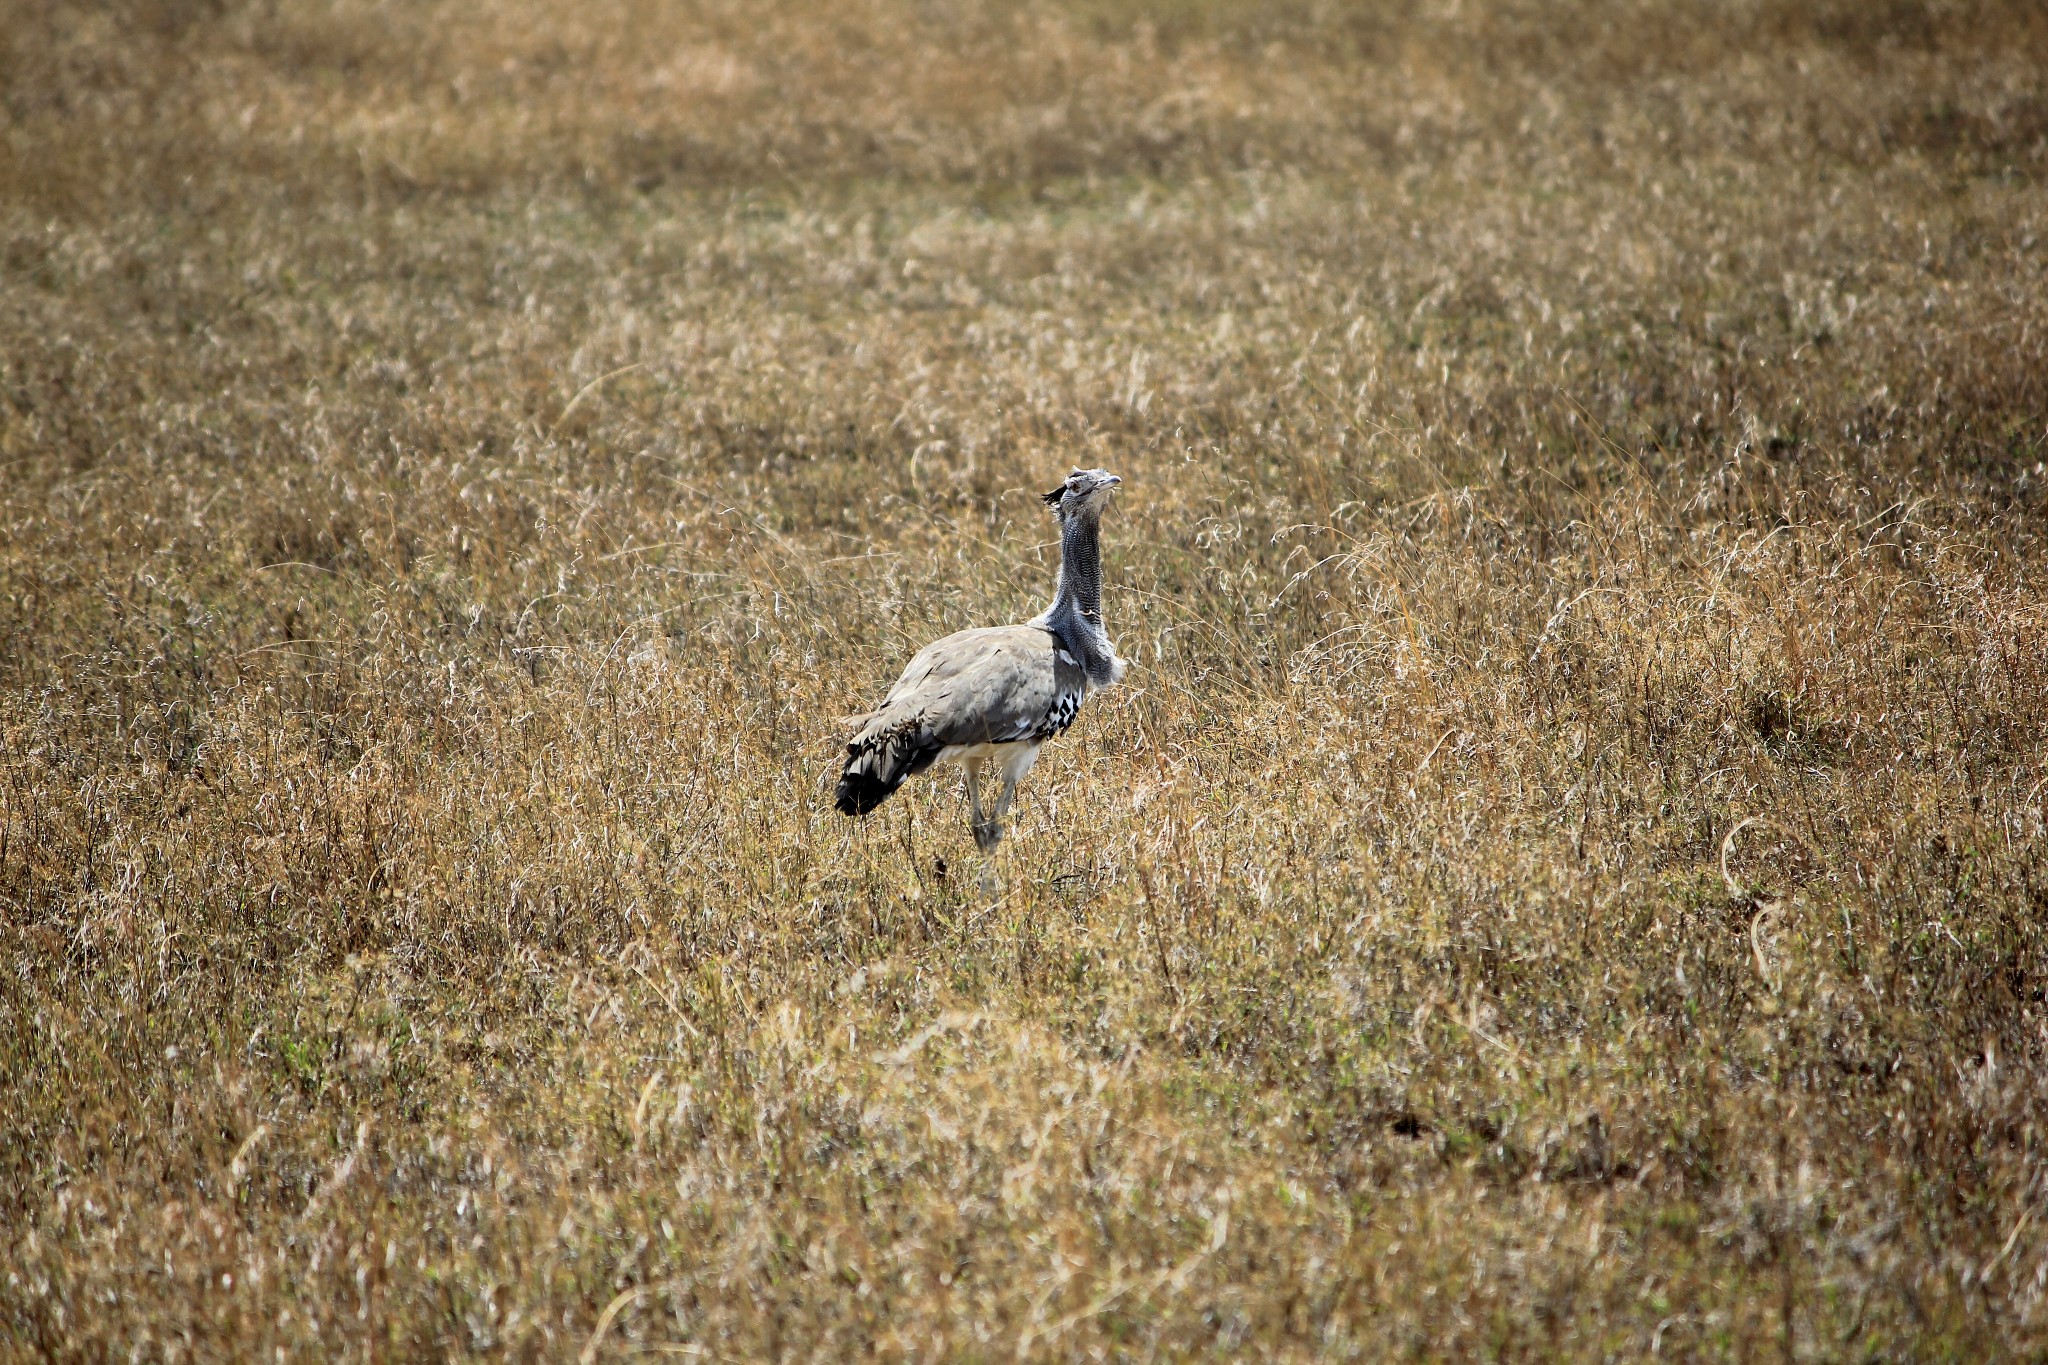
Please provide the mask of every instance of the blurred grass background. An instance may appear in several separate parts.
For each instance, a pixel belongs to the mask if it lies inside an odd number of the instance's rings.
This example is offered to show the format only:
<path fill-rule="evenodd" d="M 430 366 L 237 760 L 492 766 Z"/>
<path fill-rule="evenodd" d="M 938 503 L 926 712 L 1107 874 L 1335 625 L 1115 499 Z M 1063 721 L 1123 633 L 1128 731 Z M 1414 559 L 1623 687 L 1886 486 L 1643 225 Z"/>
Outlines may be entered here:
<path fill-rule="evenodd" d="M 25 1357 L 687 1357 L 2020 1359 L 2048 1350 L 2048 999 L 2048 612 L 2042 527 L 2048 432 L 2048 11 L 2017 0 L 1329 3 L 392 3 L 273 0 L 0 7 L 0 1340 Z M 927 780 L 858 827 L 829 808 L 839 729 L 935 633 L 1028 616 L 1050 591 L 1057 546 L 1036 495 L 1078 462 L 1128 479 L 1106 528 L 1107 618 L 1133 668 L 1039 764 L 986 894 L 954 784 Z"/>

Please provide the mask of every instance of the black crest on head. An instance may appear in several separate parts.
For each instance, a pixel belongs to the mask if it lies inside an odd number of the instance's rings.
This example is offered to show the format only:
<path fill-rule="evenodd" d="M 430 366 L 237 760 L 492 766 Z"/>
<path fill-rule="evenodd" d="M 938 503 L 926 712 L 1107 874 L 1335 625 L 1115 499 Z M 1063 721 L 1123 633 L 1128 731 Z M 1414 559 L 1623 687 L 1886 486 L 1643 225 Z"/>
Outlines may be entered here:
<path fill-rule="evenodd" d="M 1048 507 L 1057 510 L 1061 505 L 1066 488 L 1064 483 L 1043 495 L 1043 500 Z"/>

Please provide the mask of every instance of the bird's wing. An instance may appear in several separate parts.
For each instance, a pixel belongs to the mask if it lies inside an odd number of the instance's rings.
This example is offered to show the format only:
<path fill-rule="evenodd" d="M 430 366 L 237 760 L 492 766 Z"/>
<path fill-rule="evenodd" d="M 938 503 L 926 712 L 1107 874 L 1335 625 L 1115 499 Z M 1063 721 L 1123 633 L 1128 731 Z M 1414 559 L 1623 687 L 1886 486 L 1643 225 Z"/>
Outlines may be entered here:
<path fill-rule="evenodd" d="M 914 657 L 869 723 L 888 717 L 901 721 L 917 717 L 919 730 L 939 745 L 1005 742 L 1029 738 L 1051 711 L 1064 683 L 1075 688 L 1082 675 L 1077 665 L 1060 660 L 1058 640 L 1047 630 L 1034 626 L 1012 626 L 961 631 L 929 645 Z"/>
<path fill-rule="evenodd" d="M 847 760 L 837 789 L 836 806 L 849 815 L 865 814 L 887 799 L 907 777 L 926 770 L 951 746 L 1027 741 L 1060 731 L 1071 721 L 1087 686 L 1085 672 L 1048 629 L 1029 625 L 970 630 L 946 637 L 918 652 L 878 709 L 852 720 L 860 727 L 847 746 Z"/>

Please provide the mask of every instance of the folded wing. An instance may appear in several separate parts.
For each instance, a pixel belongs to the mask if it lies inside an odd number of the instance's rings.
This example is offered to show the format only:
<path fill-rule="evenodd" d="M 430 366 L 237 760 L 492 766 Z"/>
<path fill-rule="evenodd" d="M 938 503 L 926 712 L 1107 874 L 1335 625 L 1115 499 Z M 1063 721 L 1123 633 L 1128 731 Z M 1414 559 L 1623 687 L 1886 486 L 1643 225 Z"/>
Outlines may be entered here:
<path fill-rule="evenodd" d="M 863 814 L 882 803 L 905 780 L 929 767 L 950 749 L 1028 741 L 1041 736 L 1051 721 L 1071 721 L 1073 707 L 1060 705 L 1067 693 L 1077 699 L 1085 684 L 1079 665 L 1062 655 L 1056 636 L 1042 627 L 1025 625 L 970 630 L 950 635 L 926 647 L 914 657 L 879 708 L 860 719 L 860 728 L 847 746 L 848 760 L 838 785 L 836 806 L 846 814 Z"/>

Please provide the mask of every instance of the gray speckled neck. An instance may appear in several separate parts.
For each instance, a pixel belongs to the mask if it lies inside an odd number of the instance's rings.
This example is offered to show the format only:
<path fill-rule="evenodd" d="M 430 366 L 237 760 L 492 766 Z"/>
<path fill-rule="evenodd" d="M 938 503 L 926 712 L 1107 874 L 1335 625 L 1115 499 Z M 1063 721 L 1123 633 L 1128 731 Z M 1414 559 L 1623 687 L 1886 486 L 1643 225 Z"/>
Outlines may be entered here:
<path fill-rule="evenodd" d="M 1080 662 L 1092 684 L 1104 687 L 1115 679 L 1114 650 L 1102 623 L 1100 604 L 1099 512 L 1086 511 L 1074 515 L 1062 514 L 1062 559 L 1054 600 L 1036 622 L 1051 630 Z"/>

